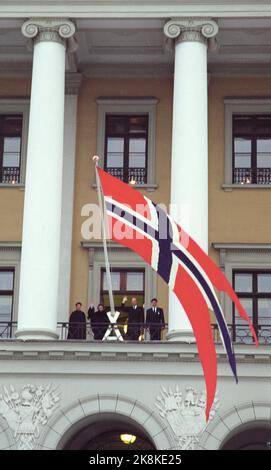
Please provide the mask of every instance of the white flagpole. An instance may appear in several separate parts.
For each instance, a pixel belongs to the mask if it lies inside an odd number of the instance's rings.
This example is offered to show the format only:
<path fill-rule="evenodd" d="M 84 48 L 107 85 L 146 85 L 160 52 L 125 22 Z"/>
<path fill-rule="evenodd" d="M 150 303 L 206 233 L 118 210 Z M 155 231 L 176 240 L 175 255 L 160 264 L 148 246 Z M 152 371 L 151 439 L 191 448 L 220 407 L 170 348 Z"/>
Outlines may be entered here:
<path fill-rule="evenodd" d="M 104 215 L 104 206 L 102 200 L 102 194 L 100 180 L 99 175 L 97 169 L 99 160 L 99 156 L 93 156 L 93 160 L 95 163 L 95 169 L 97 188 L 99 205 L 101 212 L 101 220 L 102 234 L 104 254 L 106 275 L 108 288 L 110 308 L 111 313 L 114 317 L 115 313 L 115 310 L 113 294 L 111 278 L 109 261 L 108 256 L 107 242 L 106 241 L 108 231 L 108 227 L 105 220 Z"/>

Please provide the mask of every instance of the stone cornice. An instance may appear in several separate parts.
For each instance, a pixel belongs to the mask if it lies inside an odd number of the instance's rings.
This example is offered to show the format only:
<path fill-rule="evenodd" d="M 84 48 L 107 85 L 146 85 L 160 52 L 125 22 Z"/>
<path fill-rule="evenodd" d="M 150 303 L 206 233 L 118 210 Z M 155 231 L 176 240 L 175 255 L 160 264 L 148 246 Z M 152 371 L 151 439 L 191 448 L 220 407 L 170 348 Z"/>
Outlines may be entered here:
<path fill-rule="evenodd" d="M 262 252 L 271 251 L 271 244 L 269 243 L 239 243 L 217 243 L 215 242 L 211 245 L 216 249 L 222 250 L 226 250 L 251 251 L 258 251 Z"/>
<path fill-rule="evenodd" d="M 42 42 L 57 42 L 66 45 L 67 40 L 68 50 L 73 53 L 77 47 L 77 43 L 73 37 L 75 33 L 75 24 L 67 18 L 41 18 L 32 18 L 23 23 L 21 30 L 23 35 L 29 39 L 33 39 L 35 43 Z"/>
<path fill-rule="evenodd" d="M 139 0 L 132 2 L 129 0 L 58 0 L 45 0 L 42 2 L 39 0 L 26 0 L 23 2 L 20 0 L 2 0 L 0 6 L 0 13 L 2 18 L 7 18 L 18 17 L 25 18 L 27 11 L 30 16 L 47 16 L 65 15 L 75 18 L 118 18 L 122 17 L 133 18 L 163 18 L 174 17 L 182 15 L 189 16 L 225 17 L 229 18 L 236 17 L 266 17 L 271 14 L 271 7 L 270 0 L 262 0 L 258 3 L 251 0 L 238 0 L 234 2 L 226 0 L 199 0 L 195 3 L 188 0 L 170 0 L 166 2 L 162 0 Z"/>
<path fill-rule="evenodd" d="M 174 39 L 178 42 L 193 41 L 206 43 L 208 39 L 214 38 L 218 31 L 218 24 L 211 19 L 203 18 L 193 18 L 174 18 L 167 22 L 164 26 L 164 32 L 166 36 L 170 39 Z"/>
<path fill-rule="evenodd" d="M 91 351 L 88 341 L 78 341 L 74 342 L 64 341 L 46 341 L 30 342 L 25 343 L 15 340 L 0 340 L 0 360 L 29 360 L 34 361 L 38 360 L 73 361 L 132 362 L 138 361 L 142 363 L 151 362 L 155 363 L 159 362 L 176 363 L 199 363 L 197 348 L 196 344 L 184 344 L 177 342 L 162 342 L 156 343 L 150 342 L 137 344 L 113 342 L 114 344 L 109 342 L 100 344 L 96 343 L 91 343 Z M 271 354 L 271 345 L 261 345 L 257 348 L 253 345 L 245 345 L 235 344 L 235 354 L 238 363 L 266 364 L 270 364 Z M 227 363 L 227 356 L 222 345 L 216 345 L 218 362 L 223 363 Z"/>
<path fill-rule="evenodd" d="M 103 242 L 99 240 L 92 240 L 90 241 L 81 241 L 81 244 L 82 248 L 86 249 L 90 249 L 103 250 Z M 110 241 L 110 248 L 116 250 L 128 250 L 125 246 L 119 245 L 121 244 L 115 243 Z"/>
<path fill-rule="evenodd" d="M 3 241 L 1 242 L 0 243 L 0 250 L 6 250 L 4 251 L 11 250 L 20 250 L 22 245 L 21 241 L 13 242 L 7 242 Z"/>

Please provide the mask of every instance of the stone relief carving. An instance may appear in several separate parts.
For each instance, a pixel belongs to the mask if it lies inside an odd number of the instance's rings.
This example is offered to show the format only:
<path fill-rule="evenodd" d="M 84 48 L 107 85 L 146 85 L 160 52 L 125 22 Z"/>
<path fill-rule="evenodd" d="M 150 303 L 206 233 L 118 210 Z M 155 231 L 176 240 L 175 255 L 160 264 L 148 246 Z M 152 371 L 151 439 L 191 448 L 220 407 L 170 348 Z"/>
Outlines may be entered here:
<path fill-rule="evenodd" d="M 174 433 L 180 449 L 185 450 L 194 450 L 196 445 L 199 441 L 199 438 L 205 429 L 207 425 L 205 417 L 206 395 L 203 391 L 199 394 L 194 388 L 187 388 L 185 394 L 182 393 L 178 385 L 177 385 L 174 392 L 169 388 L 161 387 L 161 393 L 157 398 L 156 405 L 162 418 L 167 420 L 171 427 Z M 219 406 L 219 400 L 216 394 L 213 406 L 211 410 L 209 420 L 213 419 Z"/>
<path fill-rule="evenodd" d="M 56 409 L 59 405 L 60 395 L 53 387 L 51 383 L 46 386 L 26 384 L 18 393 L 11 384 L 9 388 L 3 387 L 0 397 L 0 415 L 4 417 L 13 433 L 16 442 L 18 450 L 33 450 L 40 433 L 41 427 L 45 425 Z"/>

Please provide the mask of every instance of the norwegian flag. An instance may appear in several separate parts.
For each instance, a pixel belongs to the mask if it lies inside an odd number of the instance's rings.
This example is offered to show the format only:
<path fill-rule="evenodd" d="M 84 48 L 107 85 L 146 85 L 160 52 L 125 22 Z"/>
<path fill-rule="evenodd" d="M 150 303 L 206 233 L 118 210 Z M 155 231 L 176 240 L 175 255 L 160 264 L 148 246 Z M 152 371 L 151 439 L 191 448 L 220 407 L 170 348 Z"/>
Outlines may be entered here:
<path fill-rule="evenodd" d="M 247 321 L 257 346 L 258 340 L 249 318 L 230 284 L 224 275 L 212 260 L 197 244 L 167 213 L 138 191 L 97 167 L 105 204 L 105 210 L 108 218 L 109 238 L 131 249 L 143 258 L 164 280 L 174 292 L 186 313 L 193 329 L 205 378 L 207 395 L 206 406 L 206 421 L 208 419 L 215 395 L 217 379 L 217 366 L 215 346 L 213 341 L 209 309 L 214 312 L 223 342 L 232 371 L 237 382 L 236 364 L 232 342 L 224 315 L 215 292 L 215 288 L 220 291 L 224 291 L 232 300 L 240 316 Z"/>

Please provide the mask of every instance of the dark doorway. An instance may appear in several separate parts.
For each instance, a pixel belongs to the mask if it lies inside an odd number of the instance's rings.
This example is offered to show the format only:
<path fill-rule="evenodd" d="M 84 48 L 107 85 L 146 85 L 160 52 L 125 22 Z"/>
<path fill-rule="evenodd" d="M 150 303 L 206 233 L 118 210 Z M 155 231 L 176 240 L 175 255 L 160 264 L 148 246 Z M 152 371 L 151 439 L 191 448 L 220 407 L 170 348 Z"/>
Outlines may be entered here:
<path fill-rule="evenodd" d="M 103 413 L 98 415 L 88 417 L 73 426 L 63 437 L 58 448 L 65 450 L 152 450 L 156 449 L 151 439 L 147 434 L 145 430 L 130 418 L 121 415 L 109 413 Z"/>
<path fill-rule="evenodd" d="M 225 440 L 220 449 L 223 450 L 271 450 L 271 424 L 262 422 L 260 423 L 251 423 L 240 427 Z"/>

